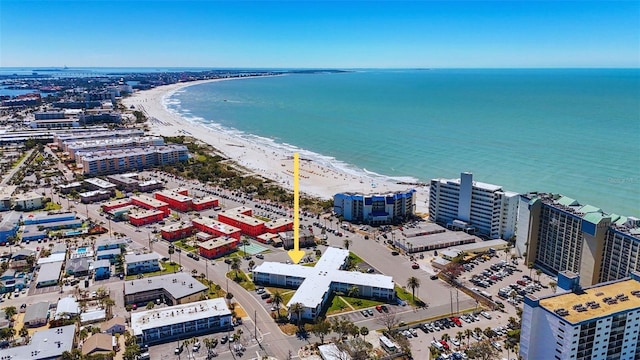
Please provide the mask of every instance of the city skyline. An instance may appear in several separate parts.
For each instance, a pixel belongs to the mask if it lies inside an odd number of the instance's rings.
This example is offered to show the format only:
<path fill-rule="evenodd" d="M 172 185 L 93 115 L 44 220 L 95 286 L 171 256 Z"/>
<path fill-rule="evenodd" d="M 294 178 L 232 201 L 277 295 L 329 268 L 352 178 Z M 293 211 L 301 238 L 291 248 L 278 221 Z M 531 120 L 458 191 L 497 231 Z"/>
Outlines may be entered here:
<path fill-rule="evenodd" d="M 0 67 L 209 67 L 288 68 L 419 68 L 638 67 L 640 63 L 640 26 L 638 22 L 640 3 L 632 1 L 600 2 L 544 2 L 425 1 L 419 2 L 303 2 L 143 1 L 55 1 L 2 1 L 0 16 Z"/>

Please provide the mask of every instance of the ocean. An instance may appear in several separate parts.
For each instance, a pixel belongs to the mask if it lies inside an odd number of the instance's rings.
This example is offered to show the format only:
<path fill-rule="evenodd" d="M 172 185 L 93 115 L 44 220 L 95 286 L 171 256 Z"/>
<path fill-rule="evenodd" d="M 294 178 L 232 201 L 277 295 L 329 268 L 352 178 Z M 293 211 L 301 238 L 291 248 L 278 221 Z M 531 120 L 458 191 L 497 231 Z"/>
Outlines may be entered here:
<path fill-rule="evenodd" d="M 456 178 L 464 171 L 472 172 L 476 181 L 501 185 L 507 190 L 522 192 L 536 191 L 560 193 L 614 214 L 640 216 L 640 69 L 463 69 L 434 69 L 430 70 L 366 70 L 341 73 L 300 74 L 209 83 L 183 88 L 166 99 L 166 106 L 186 118 L 271 147 L 300 152 L 304 156 L 349 172 L 408 181 L 428 182 L 432 178 Z"/>

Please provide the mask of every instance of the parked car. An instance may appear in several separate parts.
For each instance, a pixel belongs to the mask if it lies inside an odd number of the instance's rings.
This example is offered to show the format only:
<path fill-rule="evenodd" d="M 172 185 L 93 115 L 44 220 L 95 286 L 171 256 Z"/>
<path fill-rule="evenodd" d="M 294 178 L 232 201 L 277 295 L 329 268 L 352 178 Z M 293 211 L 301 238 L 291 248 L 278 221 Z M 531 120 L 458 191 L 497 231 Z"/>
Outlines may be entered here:
<path fill-rule="evenodd" d="M 493 317 L 490 314 L 484 311 L 479 314 L 487 319 L 491 319 Z"/>

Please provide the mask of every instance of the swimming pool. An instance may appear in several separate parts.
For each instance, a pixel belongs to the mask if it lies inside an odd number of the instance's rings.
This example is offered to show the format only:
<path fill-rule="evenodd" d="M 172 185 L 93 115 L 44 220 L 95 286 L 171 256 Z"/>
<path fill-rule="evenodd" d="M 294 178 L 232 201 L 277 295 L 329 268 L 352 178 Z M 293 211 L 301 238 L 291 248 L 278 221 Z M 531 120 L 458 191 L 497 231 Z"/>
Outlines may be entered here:
<path fill-rule="evenodd" d="M 87 248 L 85 247 L 81 247 L 77 249 L 76 252 L 76 253 L 81 254 L 81 253 L 85 253 L 87 252 Z"/>
<path fill-rule="evenodd" d="M 69 231 L 64 234 L 67 236 L 74 236 L 82 234 L 82 231 L 74 230 L 73 231 Z"/>

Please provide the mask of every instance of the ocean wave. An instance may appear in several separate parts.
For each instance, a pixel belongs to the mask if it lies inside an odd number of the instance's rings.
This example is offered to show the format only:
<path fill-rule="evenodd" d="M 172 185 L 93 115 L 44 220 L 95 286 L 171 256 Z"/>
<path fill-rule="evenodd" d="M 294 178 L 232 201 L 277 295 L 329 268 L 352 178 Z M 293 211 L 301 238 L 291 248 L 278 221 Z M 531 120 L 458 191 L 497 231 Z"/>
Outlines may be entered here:
<path fill-rule="evenodd" d="M 168 112 L 181 118 L 190 123 L 204 127 L 212 131 L 218 132 L 230 137 L 245 141 L 273 152 L 279 153 L 284 155 L 298 152 L 301 159 L 310 160 L 324 167 L 340 173 L 365 179 L 369 182 L 389 182 L 394 183 L 399 182 L 414 183 L 419 182 L 417 178 L 409 176 L 389 176 L 370 171 L 364 168 L 360 168 L 354 165 L 338 159 L 332 156 L 325 155 L 284 142 L 279 142 L 275 139 L 249 133 L 230 127 L 225 126 L 215 121 L 198 116 L 193 115 L 189 109 L 184 109 L 180 100 L 171 97 L 178 92 L 174 91 L 165 95 L 162 100 L 162 105 Z"/>

